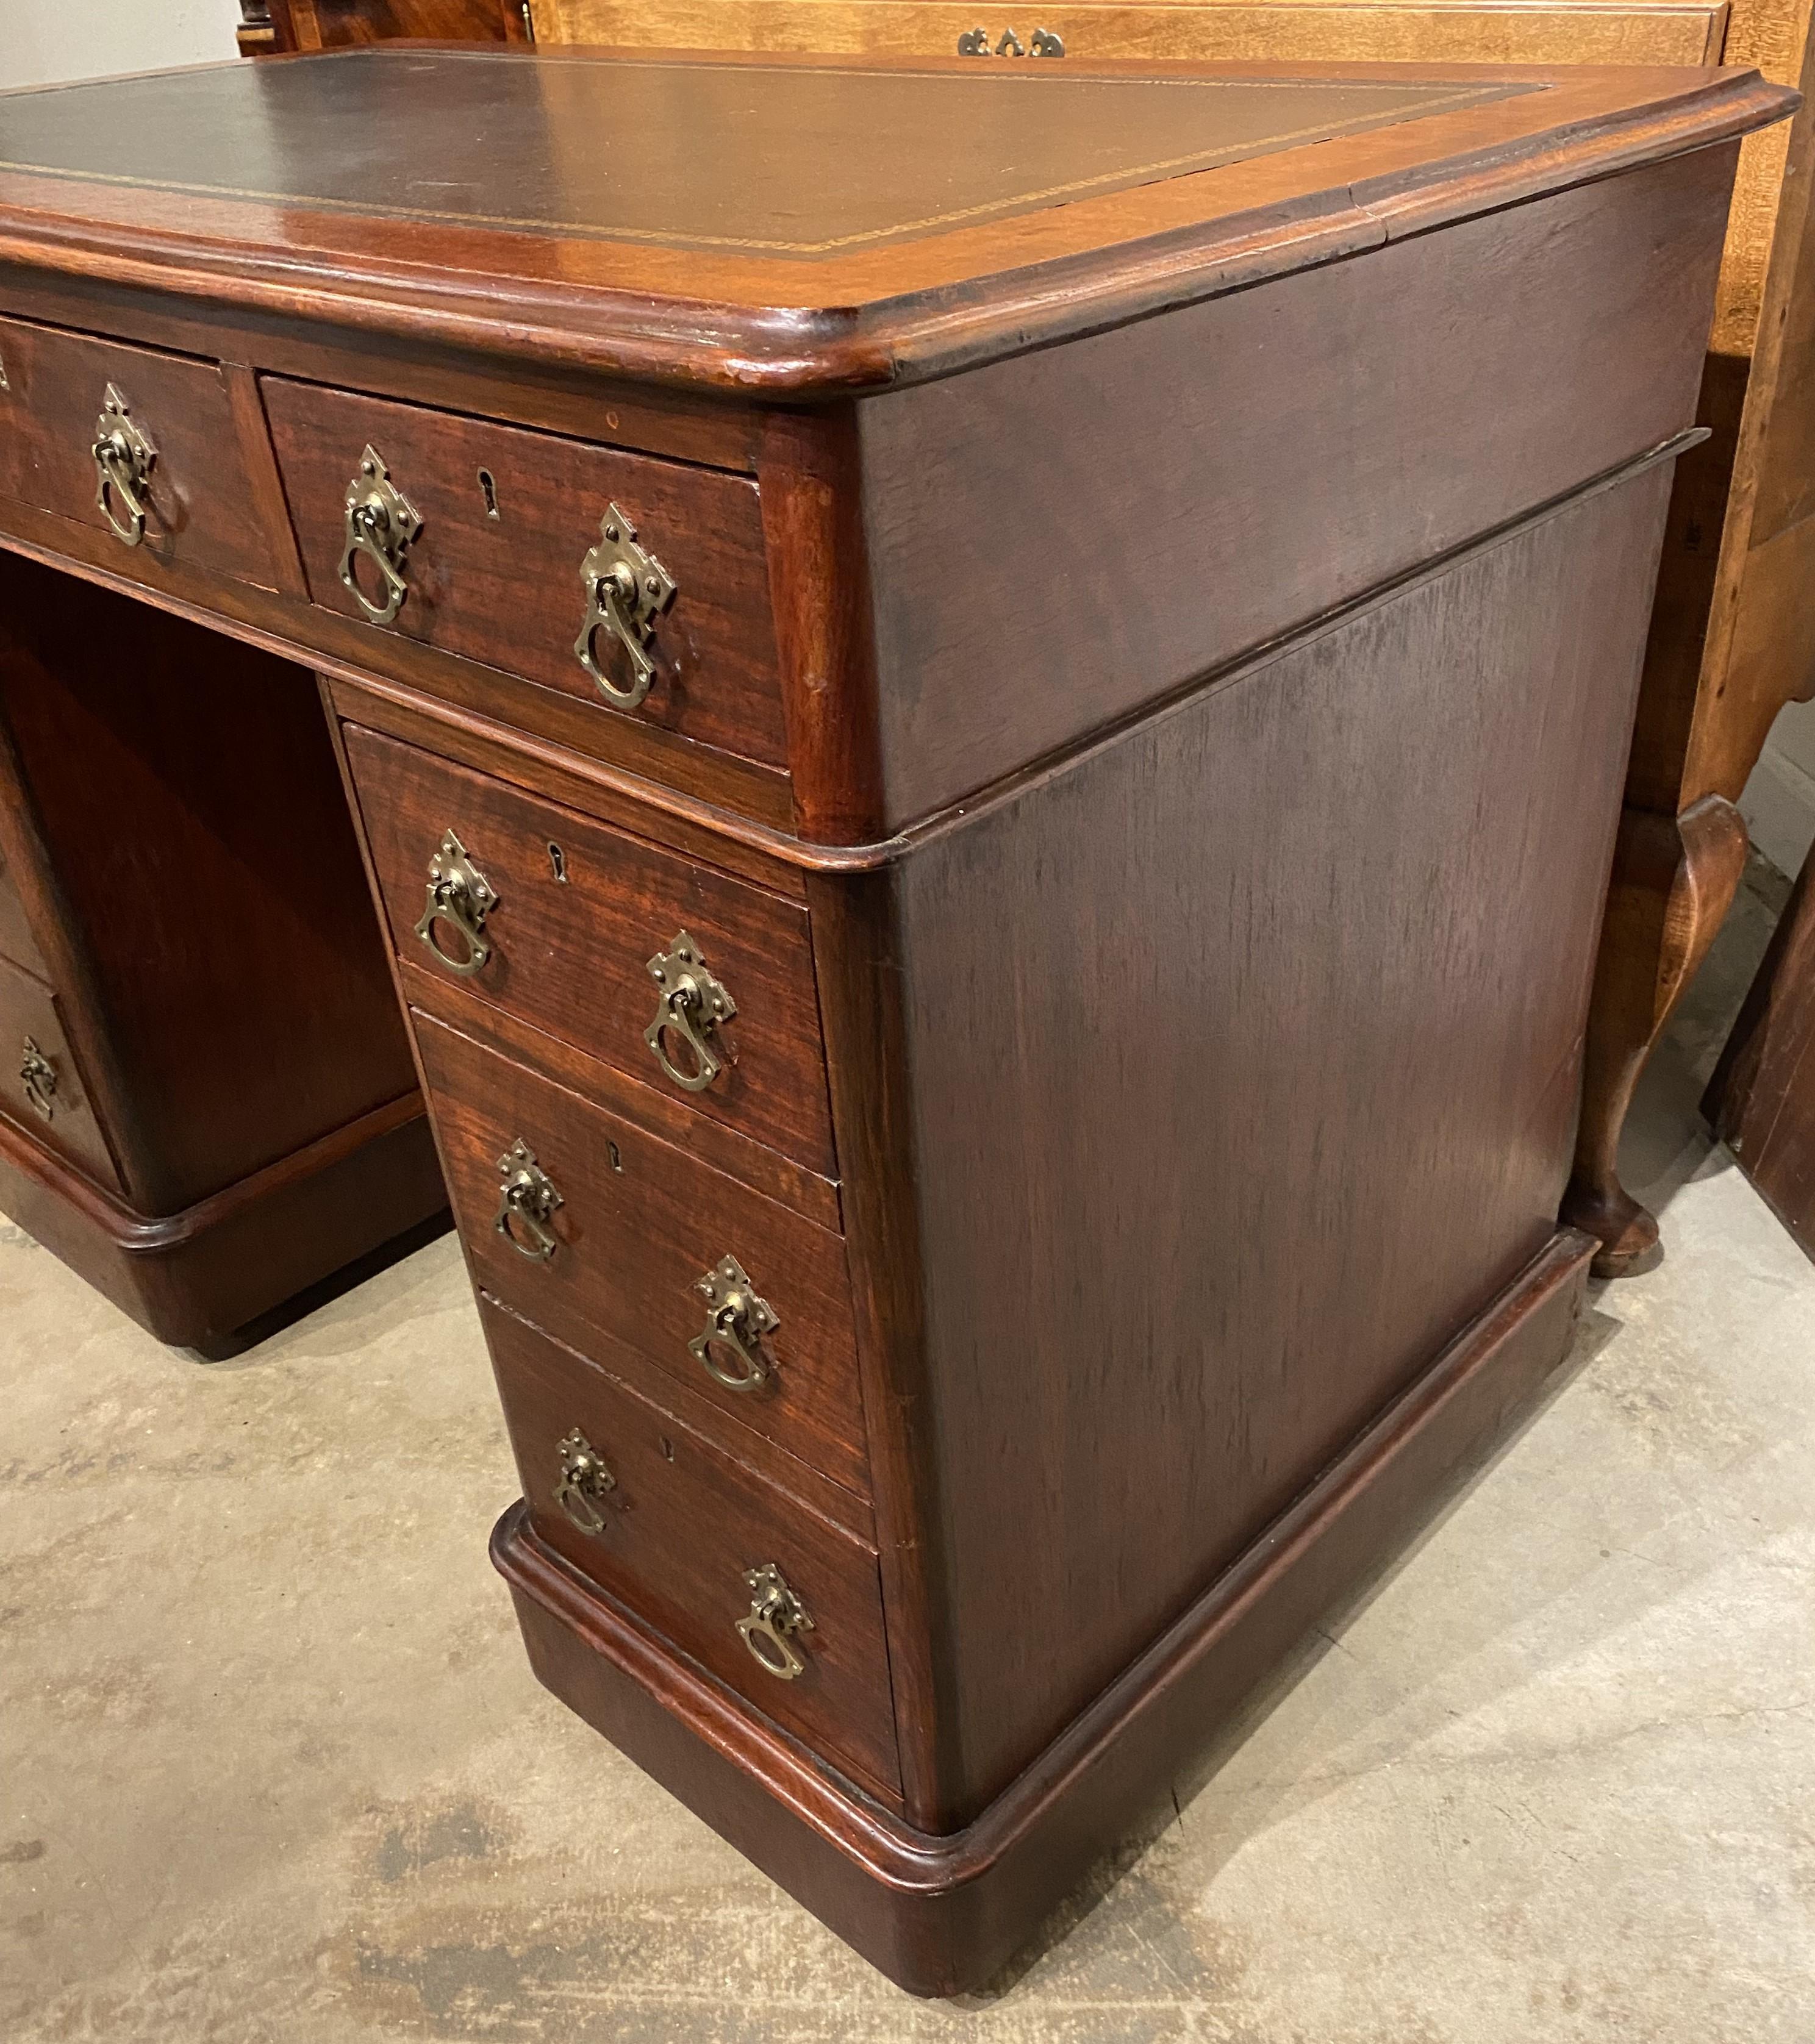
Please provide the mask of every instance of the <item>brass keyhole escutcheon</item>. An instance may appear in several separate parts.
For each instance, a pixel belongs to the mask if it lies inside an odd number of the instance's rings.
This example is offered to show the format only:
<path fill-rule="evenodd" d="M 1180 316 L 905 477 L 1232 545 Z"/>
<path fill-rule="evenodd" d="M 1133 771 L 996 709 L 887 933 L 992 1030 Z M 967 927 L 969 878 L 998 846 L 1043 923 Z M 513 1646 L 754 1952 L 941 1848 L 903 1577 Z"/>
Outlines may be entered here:
<path fill-rule="evenodd" d="M 667 1076 L 675 1085 L 689 1092 L 704 1092 L 724 1070 L 725 1060 L 713 1039 L 717 1025 L 735 1016 L 736 1008 L 729 992 L 708 970 L 695 941 L 683 930 L 677 934 L 668 948 L 648 961 L 647 969 L 661 991 L 656 1016 L 644 1033 L 645 1040 Z M 671 1053 L 670 1044 L 682 1055 L 680 1062 Z"/>
<path fill-rule="evenodd" d="M 559 1244 L 551 1223 L 554 1214 L 565 1202 L 521 1137 L 497 1162 L 501 1180 L 499 1202 L 494 1217 L 494 1228 L 525 1258 L 544 1263 L 552 1258 Z"/>
<path fill-rule="evenodd" d="M 659 618 L 675 597 L 677 585 L 658 559 L 638 544 L 636 528 L 618 505 L 612 502 L 601 519 L 601 537 L 585 556 L 580 572 L 587 605 L 574 651 L 584 670 L 608 700 L 621 709 L 635 709 L 644 701 L 656 678 L 656 668 L 648 649 Z M 595 652 L 596 635 L 604 628 L 618 641 L 630 663 L 632 679 L 628 687 L 618 686 L 600 665 Z"/>
<path fill-rule="evenodd" d="M 779 1320 L 767 1301 L 760 1297 L 736 1258 L 728 1255 L 697 1281 L 694 1288 L 706 1300 L 707 1313 L 705 1329 L 689 1342 L 690 1352 L 715 1380 L 731 1390 L 754 1392 L 770 1377 L 771 1367 L 760 1347 L 763 1339 L 779 1328 Z"/>
<path fill-rule="evenodd" d="M 579 1530 L 595 1537 L 606 1531 L 608 1522 L 602 1508 L 609 1493 L 616 1488 L 616 1480 L 600 1454 L 578 1427 L 570 1431 L 558 1444 L 559 1476 L 552 1493 L 554 1500 Z"/>
<path fill-rule="evenodd" d="M 124 544 L 136 548 L 144 539 L 150 505 L 149 480 L 157 458 L 155 448 L 129 414 L 129 403 L 116 385 L 108 383 L 90 451 L 97 473 L 96 503 L 110 529 Z"/>
<path fill-rule="evenodd" d="M 386 464 L 369 444 L 345 492 L 344 544 L 338 574 L 370 622 L 385 624 L 394 620 L 409 592 L 404 573 L 408 550 L 423 529 L 423 520 L 391 480 Z M 362 559 L 372 563 L 380 578 L 382 595 L 377 601 L 368 597 L 358 577 L 358 565 Z"/>
<path fill-rule="evenodd" d="M 449 828 L 429 863 L 425 906 L 413 932 L 442 965 L 457 974 L 471 978 L 481 971 L 493 955 L 493 945 L 483 933 L 486 917 L 498 905 L 499 896 L 470 857 L 457 835 Z M 456 933 L 462 947 L 459 952 L 449 952 L 437 934 L 444 925 Z"/>
<path fill-rule="evenodd" d="M 751 1654 L 767 1672 L 783 1680 L 794 1681 L 806 1670 L 806 1661 L 793 1643 L 791 1635 L 815 1629 L 813 1621 L 775 1563 L 771 1562 L 744 1572 L 744 1580 L 754 1593 L 749 1613 L 736 1621 L 736 1627 Z"/>
<path fill-rule="evenodd" d="M 29 1035 L 24 1039 L 20 1078 L 25 1100 L 37 1114 L 47 1123 L 54 1118 L 58 1080 L 56 1067 Z"/>

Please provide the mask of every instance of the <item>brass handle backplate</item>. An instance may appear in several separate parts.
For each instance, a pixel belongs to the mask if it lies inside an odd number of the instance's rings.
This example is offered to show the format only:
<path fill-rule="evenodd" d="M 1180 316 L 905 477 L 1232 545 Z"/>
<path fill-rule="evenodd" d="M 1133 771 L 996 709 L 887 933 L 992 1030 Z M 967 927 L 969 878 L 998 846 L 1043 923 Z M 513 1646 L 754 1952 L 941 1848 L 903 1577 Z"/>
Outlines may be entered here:
<path fill-rule="evenodd" d="M 1037 26 L 1033 29 L 1030 42 L 1025 46 L 1012 26 L 1005 31 L 999 40 L 992 44 L 988 32 L 979 26 L 960 34 L 957 44 L 957 54 L 963 57 L 978 57 L 1056 59 L 1065 56 L 1065 46 L 1060 35 Z"/>
<path fill-rule="evenodd" d="M 803 1673 L 807 1664 L 790 1636 L 798 1632 L 814 1630 L 814 1623 L 795 1593 L 788 1586 L 777 1564 L 771 1562 L 744 1572 L 744 1580 L 754 1593 L 748 1615 L 736 1620 L 736 1627 L 751 1654 L 767 1673 L 790 1681 Z"/>
<path fill-rule="evenodd" d="M 421 532 L 423 521 L 411 504 L 391 481 L 386 464 L 369 444 L 363 451 L 358 472 L 347 486 L 344 498 L 344 540 L 339 572 L 340 579 L 371 622 L 386 624 L 395 619 L 409 592 L 404 574 L 407 550 Z M 367 595 L 357 577 L 357 564 L 361 557 L 371 560 L 379 573 L 383 594 L 377 603 Z"/>
<path fill-rule="evenodd" d="M 494 1228 L 526 1259 L 546 1262 L 554 1256 L 559 1242 L 551 1225 L 553 1215 L 565 1202 L 521 1137 L 497 1162 L 501 1179 L 499 1201 L 494 1218 Z"/>
<path fill-rule="evenodd" d="M 668 1078 L 689 1092 L 702 1092 L 720 1075 L 725 1061 L 711 1038 L 718 1024 L 736 1015 L 736 1005 L 725 987 L 707 970 L 696 942 L 683 930 L 677 934 L 668 949 L 648 961 L 647 969 L 661 991 L 656 1016 L 644 1033 L 647 1043 Z M 671 1035 L 686 1044 L 691 1066 L 677 1065 L 667 1047 Z"/>
<path fill-rule="evenodd" d="M 494 947 L 484 934 L 484 921 L 499 901 L 496 891 L 472 861 L 455 832 L 448 830 L 429 864 L 425 906 L 413 932 L 443 965 L 463 977 L 476 975 L 490 959 Z M 456 956 L 443 947 L 435 932 L 444 923 L 456 932 L 465 948 L 463 956 Z"/>
<path fill-rule="evenodd" d="M 702 1331 L 689 1342 L 690 1351 L 713 1378 L 728 1388 L 744 1392 L 756 1390 L 769 1377 L 771 1367 L 759 1344 L 780 1326 L 771 1305 L 759 1295 L 737 1259 L 728 1255 L 697 1281 L 694 1288 L 707 1301 L 706 1324 Z"/>
<path fill-rule="evenodd" d="M 659 561 L 637 543 L 636 528 L 614 502 L 601 519 L 601 538 L 586 555 L 580 573 L 586 597 L 586 611 L 574 651 L 584 670 L 609 701 L 623 709 L 635 709 L 648 696 L 657 671 L 648 649 L 658 620 L 675 597 L 677 585 Z M 595 636 L 601 628 L 609 631 L 621 645 L 631 664 L 632 680 L 629 687 L 620 687 L 598 664 L 594 651 Z"/>
<path fill-rule="evenodd" d="M 107 384 L 91 451 L 97 474 L 97 504 L 111 530 L 126 546 L 137 546 L 144 539 L 149 505 L 149 479 L 157 457 L 156 449 L 139 425 L 129 416 L 129 405 L 117 386 Z"/>
<path fill-rule="evenodd" d="M 26 1101 L 40 1117 L 48 1122 L 54 1118 L 58 1077 L 55 1066 L 29 1035 L 24 1040 L 20 1077 Z"/>
<path fill-rule="evenodd" d="M 607 1494 L 616 1488 L 616 1480 L 602 1456 L 579 1428 L 573 1429 L 558 1443 L 559 1477 L 552 1494 L 556 1503 L 581 1531 L 594 1537 L 606 1531 L 608 1522 L 602 1509 Z"/>

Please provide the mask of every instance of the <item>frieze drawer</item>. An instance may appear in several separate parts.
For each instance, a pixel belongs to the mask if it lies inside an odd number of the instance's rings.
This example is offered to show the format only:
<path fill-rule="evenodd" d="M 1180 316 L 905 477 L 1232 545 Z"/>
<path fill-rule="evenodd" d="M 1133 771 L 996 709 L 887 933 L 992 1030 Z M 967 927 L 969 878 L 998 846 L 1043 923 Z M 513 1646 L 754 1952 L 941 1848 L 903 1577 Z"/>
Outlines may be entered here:
<path fill-rule="evenodd" d="M 148 579 L 160 567 L 180 563 L 270 588 L 276 586 L 261 522 L 252 512 L 256 498 L 242 459 L 229 388 L 218 364 L 17 321 L 0 319 L 0 496 L 110 534 L 106 564 L 124 576 Z"/>
<path fill-rule="evenodd" d="M 835 1174 L 830 1114 L 807 913 L 804 906 L 365 728 L 347 727 L 344 743 L 396 951 L 460 989 L 829 1178 Z"/>
<path fill-rule="evenodd" d="M 279 378 L 265 378 L 261 388 L 313 601 L 407 638 L 502 669 L 598 706 L 770 766 L 785 767 L 787 755 L 757 486 L 751 479 L 536 431 Z"/>
<path fill-rule="evenodd" d="M 482 1293 L 481 1308 L 522 1487 L 536 1532 L 578 1571 L 619 1598 L 740 1695 L 819 1750 L 898 1795 L 900 1781 L 876 1554 L 667 1414 Z"/>

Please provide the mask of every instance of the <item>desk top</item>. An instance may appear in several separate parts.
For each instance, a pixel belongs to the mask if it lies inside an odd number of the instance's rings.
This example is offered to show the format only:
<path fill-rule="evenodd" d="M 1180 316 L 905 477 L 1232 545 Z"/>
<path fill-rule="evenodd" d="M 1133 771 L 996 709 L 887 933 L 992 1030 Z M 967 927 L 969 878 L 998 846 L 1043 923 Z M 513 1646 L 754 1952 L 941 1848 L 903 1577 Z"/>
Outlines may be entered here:
<path fill-rule="evenodd" d="M 583 54 L 559 63 L 474 50 L 381 48 L 337 52 L 324 63 L 229 65 L 64 86 L 0 98 L 0 167 L 152 190 L 394 218 L 419 225 L 502 229 L 536 234 L 823 261 L 845 251 L 929 236 L 1536 90 L 1529 85 L 1379 79 L 1148 77 L 975 67 L 956 70 L 779 65 L 755 71 L 741 62 Z"/>
<path fill-rule="evenodd" d="M 1740 133 L 1786 111 L 1794 98 L 1748 72 L 1391 66 L 1073 66 L 490 50 L 395 44 L 0 94 L 0 259 L 134 281 L 679 381 L 791 390 L 896 382 L 1373 245 L 1402 232 Z"/>

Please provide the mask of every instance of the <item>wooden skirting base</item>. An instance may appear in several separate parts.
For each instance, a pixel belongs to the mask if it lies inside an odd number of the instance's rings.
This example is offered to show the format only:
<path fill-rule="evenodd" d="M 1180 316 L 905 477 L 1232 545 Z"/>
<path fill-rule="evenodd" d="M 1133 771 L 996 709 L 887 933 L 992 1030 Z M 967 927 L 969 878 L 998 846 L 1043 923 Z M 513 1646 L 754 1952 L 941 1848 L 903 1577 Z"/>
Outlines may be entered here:
<path fill-rule="evenodd" d="M 0 1209 L 159 1339 L 218 1356 L 243 1345 L 241 1331 L 409 1232 L 450 1223 L 435 1149 L 419 1096 L 410 1093 L 175 1215 L 150 1218 L 129 1209 L 0 1119 Z"/>
<path fill-rule="evenodd" d="M 1596 1241 L 1565 1228 L 1529 1268 L 1210 1589 L 966 1830 L 938 1837 L 909 1828 L 744 1704 L 619 1606 L 589 1589 L 534 1535 L 521 1502 L 504 1515 L 493 1535 L 492 1558 L 510 1587 L 537 1677 L 890 1978 L 917 1995 L 953 1994 L 979 1986 L 1013 1957 L 1095 1860 L 1139 1827 L 1148 1810 L 1312 1625 L 1390 1554 L 1568 1352 Z"/>

